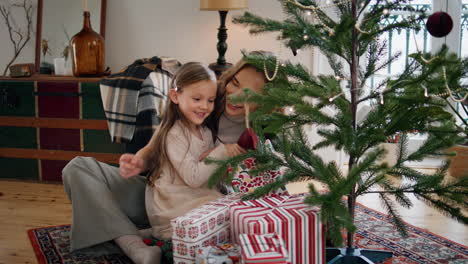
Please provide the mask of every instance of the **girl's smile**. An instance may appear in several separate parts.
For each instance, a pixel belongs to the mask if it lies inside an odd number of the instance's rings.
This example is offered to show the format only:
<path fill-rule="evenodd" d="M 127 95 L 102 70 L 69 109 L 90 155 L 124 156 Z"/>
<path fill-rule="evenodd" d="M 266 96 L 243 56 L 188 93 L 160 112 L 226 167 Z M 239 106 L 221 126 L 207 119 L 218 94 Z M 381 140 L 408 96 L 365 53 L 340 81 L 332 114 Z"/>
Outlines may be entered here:
<path fill-rule="evenodd" d="M 200 119 L 204 120 L 209 114 L 210 113 L 204 112 L 194 112 L 195 115 Z"/>

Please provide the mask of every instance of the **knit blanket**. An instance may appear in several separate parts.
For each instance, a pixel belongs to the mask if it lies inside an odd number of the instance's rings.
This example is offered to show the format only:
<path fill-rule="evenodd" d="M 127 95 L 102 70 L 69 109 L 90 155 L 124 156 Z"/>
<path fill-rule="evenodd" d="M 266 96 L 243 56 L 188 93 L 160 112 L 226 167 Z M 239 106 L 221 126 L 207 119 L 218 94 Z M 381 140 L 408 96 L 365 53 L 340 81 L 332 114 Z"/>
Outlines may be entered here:
<path fill-rule="evenodd" d="M 106 118 L 108 123 L 108 127 L 112 142 L 120 143 L 129 142 L 140 133 L 152 134 L 156 127 L 160 121 L 160 117 L 165 106 L 173 75 L 182 64 L 173 58 L 161 57 L 155 57 L 137 60 L 126 68 L 101 80 L 100 85 L 101 97 Z"/>

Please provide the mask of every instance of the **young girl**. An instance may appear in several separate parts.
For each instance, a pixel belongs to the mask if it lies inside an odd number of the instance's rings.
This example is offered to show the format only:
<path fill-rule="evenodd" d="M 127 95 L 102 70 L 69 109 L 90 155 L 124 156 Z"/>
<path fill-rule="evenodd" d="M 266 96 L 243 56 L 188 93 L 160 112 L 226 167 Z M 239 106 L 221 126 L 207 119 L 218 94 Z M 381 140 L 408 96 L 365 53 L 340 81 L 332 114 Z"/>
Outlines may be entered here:
<path fill-rule="evenodd" d="M 193 209 L 222 196 L 218 191 L 207 187 L 207 181 L 216 168 L 215 164 L 206 165 L 203 161 L 199 161 L 199 157 L 208 150 L 213 148 L 215 136 L 212 132 L 213 125 L 207 121 L 214 110 L 217 91 L 216 78 L 212 71 L 199 63 L 192 62 L 183 65 L 174 77 L 172 88 L 169 93 L 170 101 L 165 111 L 159 128 L 147 145 L 135 154 L 123 154 L 120 159 L 120 174 L 125 178 L 137 175 L 146 170 L 153 170 L 149 175 L 146 191 L 146 206 L 148 217 L 152 227 L 152 235 L 161 239 L 170 239 L 172 234 L 170 220 L 182 215 Z M 215 159 L 224 159 L 228 156 L 224 145 L 220 144 L 211 151 L 208 157 Z M 135 250 L 128 250 L 130 258 Z M 135 235 L 134 239 L 142 239 Z"/>

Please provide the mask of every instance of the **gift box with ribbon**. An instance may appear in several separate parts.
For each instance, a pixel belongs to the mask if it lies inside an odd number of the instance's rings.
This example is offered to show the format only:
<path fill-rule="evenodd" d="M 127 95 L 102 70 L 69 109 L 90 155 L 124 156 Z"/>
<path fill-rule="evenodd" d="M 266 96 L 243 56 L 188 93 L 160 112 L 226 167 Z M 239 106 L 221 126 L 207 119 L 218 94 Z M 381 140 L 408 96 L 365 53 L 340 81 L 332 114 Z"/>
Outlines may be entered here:
<path fill-rule="evenodd" d="M 173 229 L 172 241 L 174 261 L 175 264 L 182 264 L 195 263 L 196 254 L 199 248 L 217 245 L 230 242 L 229 206 L 237 202 L 241 199 L 239 194 L 231 194 L 208 203 L 198 208 L 192 210 L 186 214 L 176 218 L 171 221 L 171 225 Z"/>
<path fill-rule="evenodd" d="M 209 246 L 198 249 L 196 257 L 196 264 L 239 264 L 240 260 L 240 250 L 238 245 L 228 243 L 214 246 Z"/>
<path fill-rule="evenodd" d="M 241 244 L 242 259 L 243 263 L 256 264 L 260 263 L 277 264 L 287 264 L 288 258 L 288 252 L 285 247 L 282 239 L 275 233 L 260 235 L 250 234 L 240 234 L 239 239 Z"/>
<path fill-rule="evenodd" d="M 255 176 L 250 173 L 251 170 L 255 169 L 257 163 L 255 158 L 247 158 L 238 165 L 237 167 L 228 169 L 228 172 L 233 175 L 231 182 L 232 190 L 233 192 L 244 193 L 248 193 L 253 192 L 257 188 L 273 182 L 283 175 L 280 169 L 274 170 L 269 170 L 259 174 Z M 277 195 L 288 195 L 286 188 L 281 188 L 272 192 Z M 270 151 L 274 152 L 272 143 L 268 140 L 265 140 L 265 145 Z"/>
<path fill-rule="evenodd" d="M 320 220 L 318 208 L 313 208 L 303 203 L 304 195 L 278 196 L 273 195 L 254 200 L 241 201 L 230 206 L 230 211 L 231 235 L 234 243 L 240 244 L 240 234 L 261 234 L 276 233 L 284 242 L 284 244 L 289 253 L 288 262 L 295 264 L 320 264 L 325 263 L 325 253 L 323 225 Z"/>

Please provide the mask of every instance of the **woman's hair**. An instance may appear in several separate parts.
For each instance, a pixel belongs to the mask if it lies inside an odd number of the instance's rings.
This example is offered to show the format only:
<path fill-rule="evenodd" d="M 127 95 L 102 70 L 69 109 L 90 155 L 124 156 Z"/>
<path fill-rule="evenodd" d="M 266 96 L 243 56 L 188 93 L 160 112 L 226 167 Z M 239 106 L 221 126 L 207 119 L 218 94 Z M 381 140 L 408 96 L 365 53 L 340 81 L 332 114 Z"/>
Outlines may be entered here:
<path fill-rule="evenodd" d="M 170 98 L 162 115 L 162 119 L 158 130 L 156 136 L 155 140 L 151 140 L 151 145 L 152 153 L 150 159 L 150 169 L 152 173 L 148 174 L 148 184 L 153 185 L 155 180 L 160 177 L 164 165 L 168 165 L 172 171 L 176 169 L 170 160 L 167 151 L 167 137 L 170 130 L 179 119 L 184 124 L 188 126 L 189 125 L 188 121 L 180 110 L 178 105 L 173 102 Z M 192 84 L 202 81 L 210 80 L 216 82 L 216 77 L 213 71 L 199 62 L 189 62 L 181 66 L 181 67 L 174 76 L 171 85 L 171 89 L 175 89 L 177 93 L 182 93 L 185 87 Z M 202 125 L 206 125 L 213 133 L 215 130 L 213 126 L 207 119 L 214 114 L 212 112 Z M 213 134 L 213 140 L 217 137 Z"/>
<path fill-rule="evenodd" d="M 227 70 L 222 73 L 218 80 L 218 87 L 217 92 L 216 103 L 219 107 L 215 108 L 215 112 L 213 116 L 212 121 L 209 121 L 214 123 L 214 130 L 217 135 L 218 131 L 219 120 L 224 112 L 225 111 L 226 97 L 226 87 L 229 82 L 233 79 L 238 72 L 245 68 L 250 67 L 254 69 L 263 75 L 265 83 L 269 82 L 263 73 L 263 71 L 250 64 L 242 57 L 237 63 Z M 273 53 L 266 51 L 253 51 L 247 54 L 248 55 L 273 56 Z"/>

